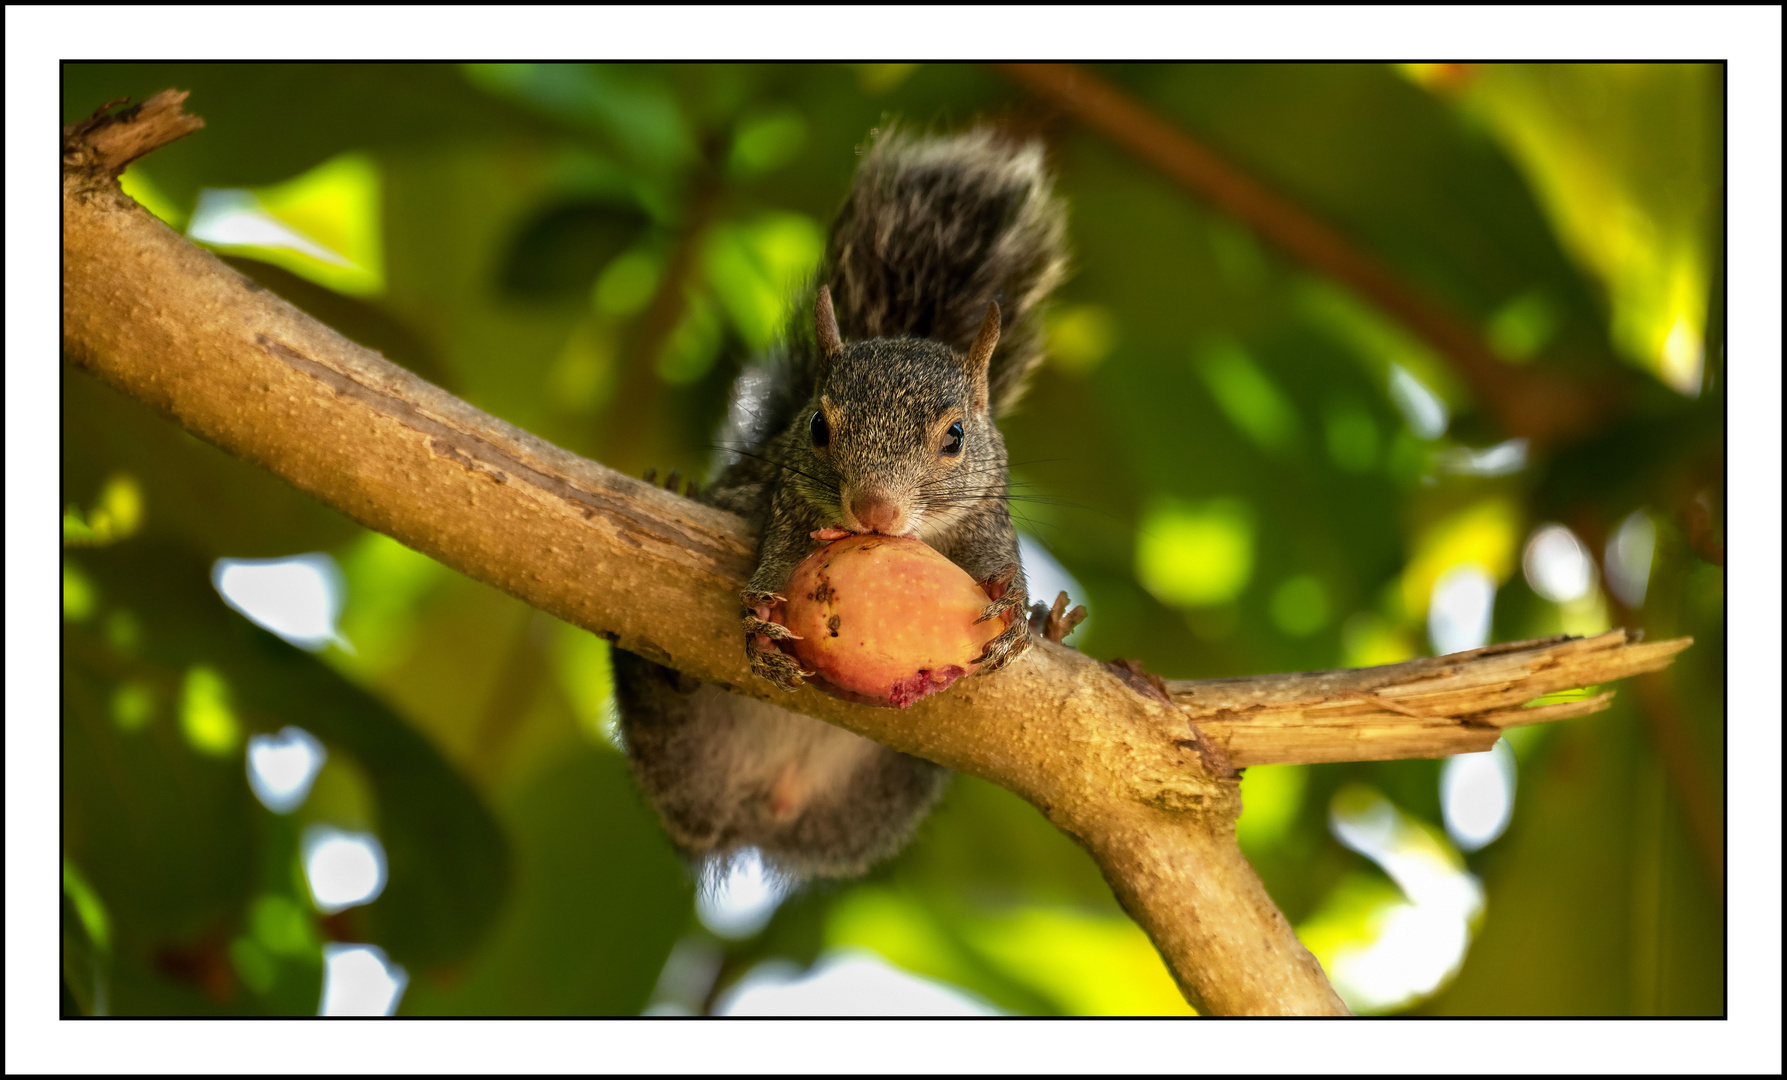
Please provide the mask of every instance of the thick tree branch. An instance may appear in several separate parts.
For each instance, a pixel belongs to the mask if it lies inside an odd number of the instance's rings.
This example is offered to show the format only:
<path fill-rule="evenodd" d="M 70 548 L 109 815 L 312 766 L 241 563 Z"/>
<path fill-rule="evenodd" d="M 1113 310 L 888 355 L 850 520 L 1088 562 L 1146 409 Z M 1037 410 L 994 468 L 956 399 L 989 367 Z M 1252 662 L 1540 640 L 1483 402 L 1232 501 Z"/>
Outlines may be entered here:
<path fill-rule="evenodd" d="M 1523 696 L 1661 667 L 1669 656 L 1604 639 L 1505 647 L 1371 671 L 1176 684 L 1167 695 L 1067 648 L 1041 643 L 1007 669 L 901 711 L 852 705 L 807 689 L 788 695 L 750 676 L 738 636 L 739 590 L 753 568 L 754 543 L 742 520 L 584 460 L 480 411 L 333 332 L 189 243 L 121 194 L 105 152 L 89 145 L 64 160 L 64 350 L 72 362 L 229 452 L 259 464 L 360 522 L 547 612 L 691 675 L 803 711 L 893 747 L 990 780 L 1020 794 L 1091 850 L 1119 898 L 1156 943 L 1190 1002 L 1206 1014 L 1342 1013 L 1342 1005 L 1234 843 L 1239 786 L 1223 747 L 1245 760 L 1338 760 L 1349 737 L 1372 757 L 1393 756 L 1377 728 L 1421 728 L 1430 709 L 1441 734 L 1408 743 L 1420 755 L 1452 752 L 1456 727 L 1505 724 Z M 1258 733 L 1297 725 L 1322 733 L 1315 756 L 1299 756 L 1294 735 Z"/>

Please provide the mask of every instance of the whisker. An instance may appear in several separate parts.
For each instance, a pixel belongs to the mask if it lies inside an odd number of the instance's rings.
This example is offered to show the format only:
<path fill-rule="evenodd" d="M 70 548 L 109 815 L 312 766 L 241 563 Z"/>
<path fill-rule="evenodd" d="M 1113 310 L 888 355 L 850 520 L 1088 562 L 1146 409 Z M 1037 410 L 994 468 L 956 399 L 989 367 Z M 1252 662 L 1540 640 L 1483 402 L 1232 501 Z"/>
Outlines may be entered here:
<path fill-rule="evenodd" d="M 724 450 L 767 463 L 809 479 L 830 491 L 835 485 L 829 484 L 820 478 L 788 464 L 760 454 L 745 450 L 716 444 L 714 448 Z"/>

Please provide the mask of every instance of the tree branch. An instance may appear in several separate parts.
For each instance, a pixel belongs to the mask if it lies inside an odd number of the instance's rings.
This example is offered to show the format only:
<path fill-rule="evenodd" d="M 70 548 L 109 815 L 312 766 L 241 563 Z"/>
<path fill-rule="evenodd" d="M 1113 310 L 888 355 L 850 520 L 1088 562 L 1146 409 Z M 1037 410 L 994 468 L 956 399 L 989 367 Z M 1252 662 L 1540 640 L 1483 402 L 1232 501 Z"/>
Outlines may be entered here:
<path fill-rule="evenodd" d="M 1408 328 L 1450 363 L 1507 432 L 1546 446 L 1578 438 L 1617 404 L 1616 387 L 1587 386 L 1545 372 L 1510 366 L 1494 354 L 1477 330 L 1331 226 L 1153 112 L 1147 106 L 1085 68 L 1066 64 L 995 64 L 1007 76 L 1073 116 L 1204 199 L 1240 219 L 1296 259 L 1346 285 Z"/>
<path fill-rule="evenodd" d="M 1371 668 L 1165 683 L 1174 701 L 1205 734 L 1222 746 L 1235 766 L 1439 757 L 1487 750 L 1506 728 L 1591 714 L 1608 708 L 1613 692 L 1544 704 L 1528 704 L 1541 697 L 1661 668 L 1692 642 L 1687 638 L 1640 644 L 1635 635 L 1616 630 L 1593 638 L 1558 637 L 1492 645 L 1477 650 Z"/>
<path fill-rule="evenodd" d="M 997 675 L 967 681 L 907 710 L 876 709 L 837 701 L 808 688 L 790 695 L 751 677 L 738 636 L 739 591 L 753 569 L 755 542 L 741 519 L 619 474 L 489 416 L 349 341 L 187 242 L 124 196 L 115 183 L 114 159 L 92 144 L 64 157 L 63 346 L 70 361 L 218 446 L 268 469 L 349 516 L 473 577 L 647 658 L 754 697 L 791 707 L 901 750 L 1001 784 L 1035 804 L 1055 824 L 1086 844 L 1124 906 L 1151 936 L 1190 1002 L 1211 1015 L 1346 1011 L 1234 843 L 1239 781 L 1223 754 L 1227 746 L 1242 760 L 1340 760 L 1348 739 L 1366 749 L 1365 757 L 1394 756 L 1379 729 L 1434 731 L 1509 723 L 1527 693 L 1597 682 L 1668 663 L 1668 653 L 1608 640 L 1504 646 L 1386 669 L 1173 685 L 1174 701 L 1133 676 L 1046 641 Z M 1408 744 L 1424 755 L 1450 752 L 1456 734 L 1421 735 Z M 146 107 L 134 122 L 157 124 L 142 142 L 178 132 Z M 1315 751 L 1296 750 L 1300 722 Z"/>

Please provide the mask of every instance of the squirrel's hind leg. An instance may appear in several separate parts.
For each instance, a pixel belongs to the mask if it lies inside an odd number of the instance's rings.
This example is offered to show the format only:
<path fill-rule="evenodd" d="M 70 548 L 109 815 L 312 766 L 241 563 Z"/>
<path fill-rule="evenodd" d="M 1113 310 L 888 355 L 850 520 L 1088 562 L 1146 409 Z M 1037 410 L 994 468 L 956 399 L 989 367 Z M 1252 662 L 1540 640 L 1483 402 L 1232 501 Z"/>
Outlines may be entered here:
<path fill-rule="evenodd" d="M 614 663 L 623 734 L 638 783 L 678 846 L 695 858 L 723 857 L 744 847 L 756 847 L 773 867 L 796 878 L 855 876 L 898 851 L 942 790 L 948 771 L 807 716 L 689 679 L 643 658 L 616 649 Z"/>

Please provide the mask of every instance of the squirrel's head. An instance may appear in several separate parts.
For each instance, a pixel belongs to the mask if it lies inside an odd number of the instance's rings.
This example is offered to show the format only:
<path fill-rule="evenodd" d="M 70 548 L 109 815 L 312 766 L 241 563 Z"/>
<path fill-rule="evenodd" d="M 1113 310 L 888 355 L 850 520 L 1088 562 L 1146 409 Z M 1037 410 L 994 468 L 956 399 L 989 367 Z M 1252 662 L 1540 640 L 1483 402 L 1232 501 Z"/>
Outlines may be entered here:
<path fill-rule="evenodd" d="M 935 341 L 915 338 L 875 339 L 845 344 L 840 338 L 828 288 L 818 289 L 815 318 L 820 357 L 814 397 L 795 434 L 811 448 L 810 476 L 795 479 L 800 489 L 831 523 L 853 531 L 929 537 L 938 535 L 990 494 L 1003 498 L 1005 449 L 989 412 L 988 365 L 1001 331 L 998 304 L 990 304 L 980 331 L 967 355 Z"/>

